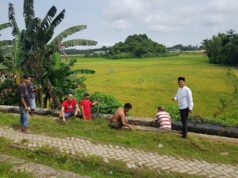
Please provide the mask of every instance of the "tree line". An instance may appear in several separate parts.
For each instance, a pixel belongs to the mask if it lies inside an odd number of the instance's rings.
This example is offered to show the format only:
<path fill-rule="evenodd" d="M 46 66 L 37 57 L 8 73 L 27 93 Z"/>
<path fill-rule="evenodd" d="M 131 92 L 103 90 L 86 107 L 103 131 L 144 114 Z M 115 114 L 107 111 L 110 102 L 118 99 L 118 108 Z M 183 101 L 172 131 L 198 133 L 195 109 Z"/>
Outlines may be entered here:
<path fill-rule="evenodd" d="M 149 38 L 148 38 L 146 34 L 138 34 L 140 35 L 135 34 L 135 35 L 128 36 L 125 41 L 126 42 L 121 42 L 117 43 L 109 49 L 108 54 L 109 57 L 114 58 L 125 58 L 123 57 L 132 58 L 153 57 L 159 56 L 166 53 L 167 51 L 166 47 L 163 45 L 153 41 Z"/>
<path fill-rule="evenodd" d="M 235 31 L 231 30 L 225 33 L 220 33 L 216 35 L 215 35 L 210 39 L 206 39 L 203 41 L 203 45 L 205 49 L 207 55 L 209 59 L 210 63 L 228 65 L 233 65 L 237 66 L 238 64 L 238 35 Z"/>

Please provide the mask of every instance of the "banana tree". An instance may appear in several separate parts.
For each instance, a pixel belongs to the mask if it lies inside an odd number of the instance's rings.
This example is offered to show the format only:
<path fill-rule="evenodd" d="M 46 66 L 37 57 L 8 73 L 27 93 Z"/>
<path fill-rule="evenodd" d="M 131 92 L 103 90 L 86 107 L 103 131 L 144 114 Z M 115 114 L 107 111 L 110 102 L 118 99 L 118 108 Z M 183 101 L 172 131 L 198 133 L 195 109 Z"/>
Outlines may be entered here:
<path fill-rule="evenodd" d="M 27 73 L 36 76 L 37 83 L 40 87 L 40 101 L 42 107 L 42 100 L 46 87 L 49 91 L 50 95 L 53 99 L 56 107 L 65 91 L 79 87 L 74 77 L 75 73 L 71 71 L 71 67 L 73 66 L 75 61 L 71 58 L 61 61 L 61 57 L 60 54 L 66 55 L 64 51 L 65 48 L 76 46 L 88 46 L 97 45 L 96 41 L 84 39 L 64 40 L 69 36 L 75 33 L 86 29 L 87 25 L 79 25 L 68 28 L 54 38 L 53 38 L 55 29 L 63 20 L 65 16 L 65 10 L 63 10 L 57 14 L 57 8 L 54 6 L 51 7 L 43 19 L 35 17 L 34 4 L 34 0 L 24 0 L 24 6 L 23 13 L 25 24 L 25 29 L 20 30 L 17 24 L 15 16 L 15 12 L 13 4 L 9 3 L 9 21 L 12 28 L 12 34 L 15 38 L 11 42 L 13 50 L 13 66 L 10 66 L 17 76 L 19 76 L 23 73 Z M 60 96 L 57 95 L 56 88 L 58 89 L 63 88 Z M 90 70 L 86 70 L 86 73 L 90 73 Z M 69 86 L 65 86 L 66 82 Z M 95 71 L 91 71 L 92 74 Z M 82 82 L 82 78 L 81 80 L 80 85 Z"/>

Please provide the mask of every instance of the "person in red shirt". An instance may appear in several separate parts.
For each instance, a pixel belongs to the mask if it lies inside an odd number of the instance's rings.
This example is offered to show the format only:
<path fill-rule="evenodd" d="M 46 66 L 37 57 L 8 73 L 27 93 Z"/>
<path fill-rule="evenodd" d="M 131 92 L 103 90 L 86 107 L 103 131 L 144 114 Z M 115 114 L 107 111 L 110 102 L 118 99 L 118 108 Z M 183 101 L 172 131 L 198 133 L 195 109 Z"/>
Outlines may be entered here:
<path fill-rule="evenodd" d="M 77 116 L 79 113 L 79 107 L 77 101 L 75 100 L 73 95 L 71 94 L 70 93 L 67 97 L 67 101 L 66 99 L 62 104 L 60 115 L 60 118 L 64 121 L 62 122 L 66 122 L 66 119 L 73 116 Z"/>
<path fill-rule="evenodd" d="M 81 109 L 84 121 L 85 120 L 92 120 L 92 116 L 91 107 L 92 106 L 98 103 L 99 102 L 94 102 L 90 101 L 90 96 L 87 92 L 86 94 L 85 92 L 83 100 L 80 102 Z"/>

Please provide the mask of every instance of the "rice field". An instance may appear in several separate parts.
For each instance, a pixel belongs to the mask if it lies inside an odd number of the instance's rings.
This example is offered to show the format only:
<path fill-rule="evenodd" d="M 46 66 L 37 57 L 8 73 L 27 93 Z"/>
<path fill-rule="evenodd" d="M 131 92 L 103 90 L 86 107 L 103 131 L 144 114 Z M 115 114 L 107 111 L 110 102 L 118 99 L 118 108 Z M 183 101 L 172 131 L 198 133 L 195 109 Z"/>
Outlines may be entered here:
<path fill-rule="evenodd" d="M 133 106 L 131 113 L 132 116 L 154 117 L 159 105 L 165 106 L 170 112 L 177 112 L 177 103 L 172 102 L 171 98 L 175 95 L 178 88 L 177 83 L 177 77 L 182 76 L 186 77 L 186 84 L 192 89 L 195 105 L 193 115 L 202 117 L 210 120 L 214 120 L 213 116 L 219 107 L 219 101 L 221 96 L 232 96 L 233 92 L 233 87 L 231 82 L 228 78 L 226 74 L 230 67 L 220 66 L 208 63 L 208 58 L 203 55 L 196 55 L 191 54 L 187 55 L 183 55 L 170 57 L 143 59 L 132 59 L 112 60 L 101 58 L 78 58 L 74 69 L 86 68 L 95 70 L 97 74 L 91 75 L 87 75 L 86 85 L 89 92 L 94 92 L 96 91 L 106 93 L 112 95 L 123 102 L 131 102 Z M 233 71 L 238 75 L 238 70 L 233 67 Z"/>

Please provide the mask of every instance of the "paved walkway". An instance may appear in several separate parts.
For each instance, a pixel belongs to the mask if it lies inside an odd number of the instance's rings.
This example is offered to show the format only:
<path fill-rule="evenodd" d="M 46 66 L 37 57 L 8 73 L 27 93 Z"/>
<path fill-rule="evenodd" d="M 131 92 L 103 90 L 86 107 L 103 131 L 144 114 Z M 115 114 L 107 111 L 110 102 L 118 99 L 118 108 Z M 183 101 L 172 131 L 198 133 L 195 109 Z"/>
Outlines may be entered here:
<path fill-rule="evenodd" d="M 23 172 L 30 173 L 33 177 L 40 178 L 90 178 L 88 177 L 79 175 L 71 172 L 54 169 L 50 167 L 44 165 L 28 162 L 22 159 L 17 158 L 10 156 L 4 155 L 0 155 L 0 163 L 3 162 L 9 163 L 13 165 L 13 171 L 19 172 Z"/>
<path fill-rule="evenodd" d="M 103 144 L 95 144 L 85 139 L 77 138 L 70 138 L 64 139 L 34 134 L 23 134 L 10 128 L 0 128 L 0 137 L 4 137 L 13 141 L 19 144 L 23 139 L 28 141 L 27 143 L 28 147 L 38 147 L 42 146 L 47 145 L 57 148 L 62 152 L 72 154 L 81 153 L 85 155 L 96 155 L 102 157 L 106 161 L 110 159 L 120 160 L 126 163 L 129 168 L 141 167 L 141 166 L 150 168 L 151 169 L 169 171 L 180 173 L 185 173 L 191 175 L 195 175 L 207 177 L 225 177 L 238 178 L 238 166 L 229 165 L 213 163 L 209 163 L 205 161 L 194 160 L 189 160 L 162 155 L 155 153 L 149 152 L 145 152 L 141 150 L 122 147 Z"/>

